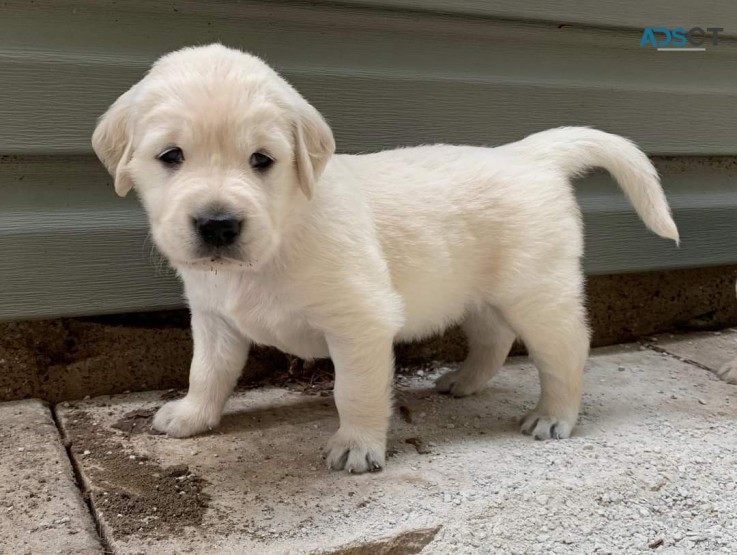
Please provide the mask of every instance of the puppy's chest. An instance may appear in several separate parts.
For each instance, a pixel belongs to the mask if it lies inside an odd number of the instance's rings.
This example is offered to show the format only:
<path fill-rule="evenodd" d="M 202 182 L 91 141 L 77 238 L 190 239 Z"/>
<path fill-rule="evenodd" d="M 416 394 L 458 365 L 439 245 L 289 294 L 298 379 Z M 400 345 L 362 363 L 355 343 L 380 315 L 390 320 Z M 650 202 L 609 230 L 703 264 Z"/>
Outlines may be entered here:
<path fill-rule="evenodd" d="M 310 326 L 307 313 L 289 298 L 287 285 L 276 282 L 267 283 L 251 282 L 244 280 L 231 279 L 226 281 L 214 280 L 207 284 L 209 291 L 207 298 L 210 308 L 220 313 L 233 323 L 237 329 L 255 343 L 276 347 L 284 352 L 305 358 L 320 358 L 328 356 L 327 345 L 323 334 Z"/>

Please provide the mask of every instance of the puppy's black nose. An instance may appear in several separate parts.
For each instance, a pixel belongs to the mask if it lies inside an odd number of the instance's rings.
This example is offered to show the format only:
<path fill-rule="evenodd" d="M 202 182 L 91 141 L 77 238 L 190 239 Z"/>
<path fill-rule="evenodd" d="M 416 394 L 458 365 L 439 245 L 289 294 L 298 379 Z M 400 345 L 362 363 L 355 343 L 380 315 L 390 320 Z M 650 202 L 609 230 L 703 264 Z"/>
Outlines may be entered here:
<path fill-rule="evenodd" d="M 230 216 L 222 215 L 224 216 L 218 216 L 195 218 L 195 226 L 198 233 L 205 244 L 215 247 L 224 247 L 233 244 L 239 236 L 243 222 Z"/>

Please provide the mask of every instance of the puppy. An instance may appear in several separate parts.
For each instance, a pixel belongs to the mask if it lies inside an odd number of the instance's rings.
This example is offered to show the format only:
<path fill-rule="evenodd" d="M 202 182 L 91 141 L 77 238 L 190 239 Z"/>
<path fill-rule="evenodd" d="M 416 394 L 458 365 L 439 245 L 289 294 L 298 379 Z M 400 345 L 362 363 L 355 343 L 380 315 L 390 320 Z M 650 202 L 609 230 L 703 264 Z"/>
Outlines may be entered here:
<path fill-rule="evenodd" d="M 438 379 L 437 389 L 459 397 L 480 391 L 501 367 L 516 337 L 523 339 L 539 371 L 542 392 L 537 406 L 522 419 L 521 430 L 539 439 L 569 437 L 577 419 L 589 338 L 582 296 L 582 222 L 569 179 L 592 166 L 603 166 L 615 177 L 647 226 L 660 236 L 678 241 L 678 234 L 655 170 L 646 156 L 625 138 L 586 128 L 555 128 L 498 148 L 440 145 L 401 149 L 362 155 L 334 155 L 335 142 L 329 126 L 314 107 L 259 58 L 218 45 L 182 49 L 159 59 L 143 79 L 120 97 L 100 119 L 92 139 L 93 149 L 114 177 L 115 189 L 121 197 L 135 188 L 147 213 L 155 243 L 182 278 L 192 315 L 194 350 L 187 396 L 164 405 L 155 416 L 153 427 L 174 437 L 187 437 L 215 427 L 254 343 L 270 345 L 304 359 L 331 357 L 336 367 L 335 398 L 341 425 L 327 445 L 328 467 L 357 473 L 382 469 L 391 410 L 394 341 L 417 340 L 460 322 L 471 350 L 461 368 Z"/>

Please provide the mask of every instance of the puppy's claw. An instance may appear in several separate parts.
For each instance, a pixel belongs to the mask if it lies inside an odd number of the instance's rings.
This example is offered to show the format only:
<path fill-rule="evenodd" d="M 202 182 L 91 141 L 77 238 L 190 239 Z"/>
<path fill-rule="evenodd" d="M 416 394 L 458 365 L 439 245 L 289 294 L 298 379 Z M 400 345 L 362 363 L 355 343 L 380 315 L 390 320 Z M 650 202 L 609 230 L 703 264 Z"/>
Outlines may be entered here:
<path fill-rule="evenodd" d="M 372 440 L 365 434 L 352 434 L 340 429 L 331 439 L 328 445 L 327 462 L 328 468 L 335 470 L 344 470 L 352 474 L 380 471 L 384 467 L 385 453 L 385 441 Z"/>
<path fill-rule="evenodd" d="M 552 416 L 539 414 L 534 410 L 523 418 L 521 425 L 521 430 L 524 435 L 532 435 L 535 440 L 560 439 L 564 439 L 570 437 L 575 422 L 569 422 L 563 419 Z"/>
<path fill-rule="evenodd" d="M 328 463 L 331 470 L 342 470 L 346 465 L 348 458 L 349 454 L 349 450 L 346 449 L 340 456 L 337 460 Z M 351 472 L 350 468 L 348 471 Z"/>
<path fill-rule="evenodd" d="M 372 461 L 369 455 L 367 455 L 366 460 L 367 463 L 369 467 L 369 472 L 378 472 L 382 470 L 382 466 L 377 462 L 376 461 Z"/>

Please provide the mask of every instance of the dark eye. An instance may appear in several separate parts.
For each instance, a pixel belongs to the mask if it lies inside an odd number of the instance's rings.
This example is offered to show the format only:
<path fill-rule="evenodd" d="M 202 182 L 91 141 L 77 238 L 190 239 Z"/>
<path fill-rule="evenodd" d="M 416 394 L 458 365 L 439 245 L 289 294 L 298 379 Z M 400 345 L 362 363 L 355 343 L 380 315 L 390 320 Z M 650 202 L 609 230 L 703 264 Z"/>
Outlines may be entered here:
<path fill-rule="evenodd" d="M 250 165 L 255 169 L 264 170 L 270 167 L 274 162 L 272 158 L 262 153 L 257 152 L 252 154 L 249 161 Z"/>
<path fill-rule="evenodd" d="M 183 152 L 180 148 L 176 147 L 167 150 L 158 156 L 158 159 L 163 163 L 168 166 L 177 166 L 184 162 L 184 157 Z"/>

